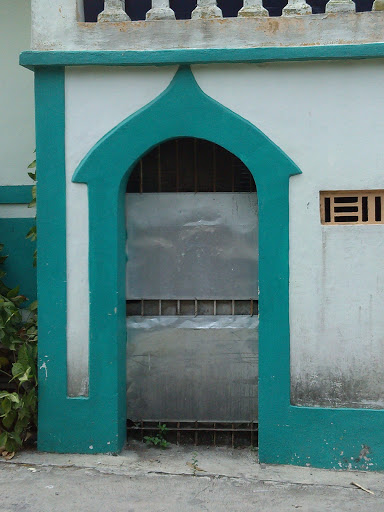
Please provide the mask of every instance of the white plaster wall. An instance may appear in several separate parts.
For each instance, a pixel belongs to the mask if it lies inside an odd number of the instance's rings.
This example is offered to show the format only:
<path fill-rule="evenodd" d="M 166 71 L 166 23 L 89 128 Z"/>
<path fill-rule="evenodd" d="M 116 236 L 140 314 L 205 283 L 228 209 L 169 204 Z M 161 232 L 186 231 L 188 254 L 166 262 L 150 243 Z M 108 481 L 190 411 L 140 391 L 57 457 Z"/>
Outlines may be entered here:
<path fill-rule="evenodd" d="M 68 375 L 68 391 L 71 396 L 88 395 L 89 316 L 88 245 L 88 203 L 87 188 L 85 184 L 76 184 L 71 182 L 73 174 L 80 162 L 101 137 L 126 118 L 151 101 L 167 87 L 175 74 L 176 68 L 71 68 L 67 69 L 65 78 L 66 104 L 66 136 L 67 228 L 67 331 Z"/>
<path fill-rule="evenodd" d="M 384 275 L 383 254 L 384 226 L 321 226 L 319 215 L 319 190 L 384 188 L 384 155 L 382 142 L 384 134 L 384 97 L 380 89 L 384 79 L 384 67 L 381 61 L 358 62 L 282 64 L 278 65 L 195 67 L 194 71 L 199 84 L 205 92 L 256 125 L 289 155 L 304 173 L 292 178 L 290 185 L 290 299 L 292 392 L 294 402 L 301 404 L 337 406 L 384 406 L 384 296 L 383 291 Z"/>
<path fill-rule="evenodd" d="M 0 204 L 0 218 L 34 218 L 36 215 L 36 208 L 28 208 L 28 205 L 24 204 Z"/>
<path fill-rule="evenodd" d="M 195 66 L 193 70 L 199 84 L 206 93 L 256 125 L 296 162 L 304 174 L 290 179 L 290 301 L 292 381 L 294 403 L 316 405 L 383 406 L 384 388 L 384 293 L 384 266 L 382 262 L 384 226 L 321 226 L 319 215 L 319 190 L 384 188 L 384 154 L 382 147 L 384 132 L 384 98 L 381 85 L 384 79 L 384 69 L 382 61 L 368 61 L 296 63 L 251 65 L 225 65 Z M 87 201 L 85 188 L 81 185 L 72 185 L 69 181 L 79 161 L 99 138 L 128 115 L 152 99 L 167 86 L 175 69 L 132 69 L 70 70 L 66 76 L 67 116 L 68 228 L 69 349 L 71 362 L 88 335 L 88 309 L 87 260 L 87 224 L 78 220 L 87 217 Z M 75 248 L 77 240 L 83 241 L 80 253 Z"/>
<path fill-rule="evenodd" d="M 10 185 L 31 184 L 26 168 L 33 159 L 33 152 L 35 148 L 33 74 L 33 73 L 19 66 L 18 61 L 20 51 L 28 50 L 30 46 L 31 18 L 30 0 L 0 0 L 0 81 L 1 85 L 0 102 L 0 144 L 1 160 L 0 185 Z"/>

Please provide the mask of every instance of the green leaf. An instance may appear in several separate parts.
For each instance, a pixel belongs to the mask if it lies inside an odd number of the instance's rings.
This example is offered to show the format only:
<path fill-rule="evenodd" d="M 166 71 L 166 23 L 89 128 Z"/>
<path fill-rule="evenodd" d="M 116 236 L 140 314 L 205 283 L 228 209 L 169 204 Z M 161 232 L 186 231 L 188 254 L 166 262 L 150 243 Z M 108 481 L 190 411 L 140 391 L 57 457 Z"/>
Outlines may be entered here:
<path fill-rule="evenodd" d="M 19 378 L 20 383 L 26 382 L 29 381 L 29 380 L 31 369 L 32 368 L 28 367 L 24 374 L 20 377 Z"/>
<path fill-rule="evenodd" d="M 29 307 L 28 309 L 31 311 L 37 311 L 38 303 L 37 299 L 36 301 L 32 302 Z"/>
<path fill-rule="evenodd" d="M 8 434 L 8 438 L 6 443 L 5 446 L 6 451 L 11 452 L 15 452 L 21 445 L 21 440 L 19 437 L 20 441 L 20 445 L 18 445 L 17 441 L 12 439 L 11 436 L 11 434 Z"/>
<path fill-rule="evenodd" d="M 36 160 L 35 160 L 29 164 L 27 168 L 29 169 L 34 168 L 36 168 Z"/>
<path fill-rule="evenodd" d="M 5 417 L 10 412 L 12 408 L 12 404 L 10 400 L 8 398 L 4 398 L 1 403 L 2 418 L 3 417 Z"/>
<path fill-rule="evenodd" d="M 2 432 L 4 433 L 0 434 L 0 447 L 1 447 L 5 448 L 8 438 L 8 433 L 6 432 Z"/>
<path fill-rule="evenodd" d="M 26 344 L 24 344 L 19 348 L 18 355 L 17 354 L 18 360 L 17 362 L 21 364 L 24 370 L 30 366 L 31 357 Z"/>
<path fill-rule="evenodd" d="M 10 429 L 14 422 L 17 416 L 17 411 L 13 410 L 11 410 L 2 420 L 3 425 L 6 429 Z"/>
<path fill-rule="evenodd" d="M 9 400 L 11 402 L 17 403 L 17 405 L 20 401 L 20 399 L 17 393 L 13 392 L 14 393 L 10 393 L 6 391 L 2 391 L 4 392 L 0 392 L 0 399 L 5 398 Z"/>
<path fill-rule="evenodd" d="M 21 363 L 17 362 L 12 365 L 12 374 L 14 378 L 18 378 L 19 376 L 23 375 L 26 370 L 26 369 Z"/>
<path fill-rule="evenodd" d="M 19 286 L 16 287 L 10 290 L 7 294 L 7 298 L 13 298 L 17 296 L 19 292 Z"/>

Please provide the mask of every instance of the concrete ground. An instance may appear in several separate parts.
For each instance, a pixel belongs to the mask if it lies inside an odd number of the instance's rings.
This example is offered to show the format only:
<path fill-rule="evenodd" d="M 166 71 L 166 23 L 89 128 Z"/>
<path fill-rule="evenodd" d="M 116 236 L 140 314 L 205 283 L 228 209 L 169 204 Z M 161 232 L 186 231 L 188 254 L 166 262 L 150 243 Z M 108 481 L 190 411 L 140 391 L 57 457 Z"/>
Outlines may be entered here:
<path fill-rule="evenodd" d="M 26 451 L 17 455 L 10 461 L 0 461 L 0 512 L 96 512 L 100 511 L 123 512 L 161 511 L 174 512 L 204 511 L 215 512 L 285 512 L 297 510 L 302 512 L 345 511 L 352 512 L 366 510 L 373 512 L 384 510 L 384 473 L 346 472 L 258 464 L 257 452 L 247 449 L 239 449 L 172 446 L 165 450 L 149 448 L 138 442 L 131 442 L 129 448 L 120 455 L 68 455 L 48 454 Z M 375 493 L 371 495 L 350 483 L 354 482 Z M 199 470 L 193 470 L 193 458 Z"/>

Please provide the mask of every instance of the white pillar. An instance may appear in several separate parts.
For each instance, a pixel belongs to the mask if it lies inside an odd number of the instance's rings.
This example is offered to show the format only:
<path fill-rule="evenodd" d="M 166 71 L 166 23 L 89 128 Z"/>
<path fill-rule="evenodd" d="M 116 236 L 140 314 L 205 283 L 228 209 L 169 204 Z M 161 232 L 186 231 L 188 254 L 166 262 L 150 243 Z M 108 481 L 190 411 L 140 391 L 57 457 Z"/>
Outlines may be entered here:
<path fill-rule="evenodd" d="M 355 12 L 356 8 L 355 7 L 355 3 L 351 0 L 331 0 L 327 3 L 326 8 L 326 13 L 352 12 Z"/>
<path fill-rule="evenodd" d="M 130 21 L 129 17 L 126 13 L 124 8 L 125 4 L 124 0 L 104 0 L 104 9 L 98 16 L 98 22 L 121 22 Z"/>
<path fill-rule="evenodd" d="M 218 8 L 216 0 L 197 0 L 197 7 L 193 11 L 191 17 L 193 19 L 203 19 L 218 18 L 222 18 L 222 12 L 220 8 Z"/>
<path fill-rule="evenodd" d="M 175 15 L 174 11 L 170 8 L 169 4 L 169 0 L 152 0 L 152 8 L 147 12 L 146 16 L 146 20 L 149 21 L 154 20 L 175 19 Z"/>
<path fill-rule="evenodd" d="M 305 15 L 312 14 L 312 9 L 310 5 L 305 2 L 305 0 L 288 0 L 288 4 L 283 8 L 282 15 L 284 16 L 288 16 Z"/>
<path fill-rule="evenodd" d="M 268 11 L 264 8 L 262 4 L 262 0 L 244 0 L 243 6 L 240 10 L 238 14 L 239 17 L 248 17 L 267 16 L 269 15 Z"/>

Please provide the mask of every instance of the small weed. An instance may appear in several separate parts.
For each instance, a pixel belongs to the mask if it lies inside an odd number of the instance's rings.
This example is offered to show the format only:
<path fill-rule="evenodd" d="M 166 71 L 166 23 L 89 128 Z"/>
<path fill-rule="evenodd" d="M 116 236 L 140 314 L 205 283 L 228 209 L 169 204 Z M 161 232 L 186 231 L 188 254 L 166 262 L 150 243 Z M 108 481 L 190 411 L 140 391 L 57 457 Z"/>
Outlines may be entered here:
<path fill-rule="evenodd" d="M 165 439 L 166 432 L 168 431 L 166 424 L 163 424 L 159 423 L 158 426 L 159 431 L 158 432 L 155 436 L 146 436 L 145 435 L 144 440 L 147 446 L 156 446 L 163 449 L 167 448 L 169 446 L 169 442 Z"/>
<path fill-rule="evenodd" d="M 193 476 L 196 476 L 196 473 L 198 469 L 198 465 L 197 452 L 193 452 L 192 455 L 192 461 L 191 466 L 193 470 Z"/>

